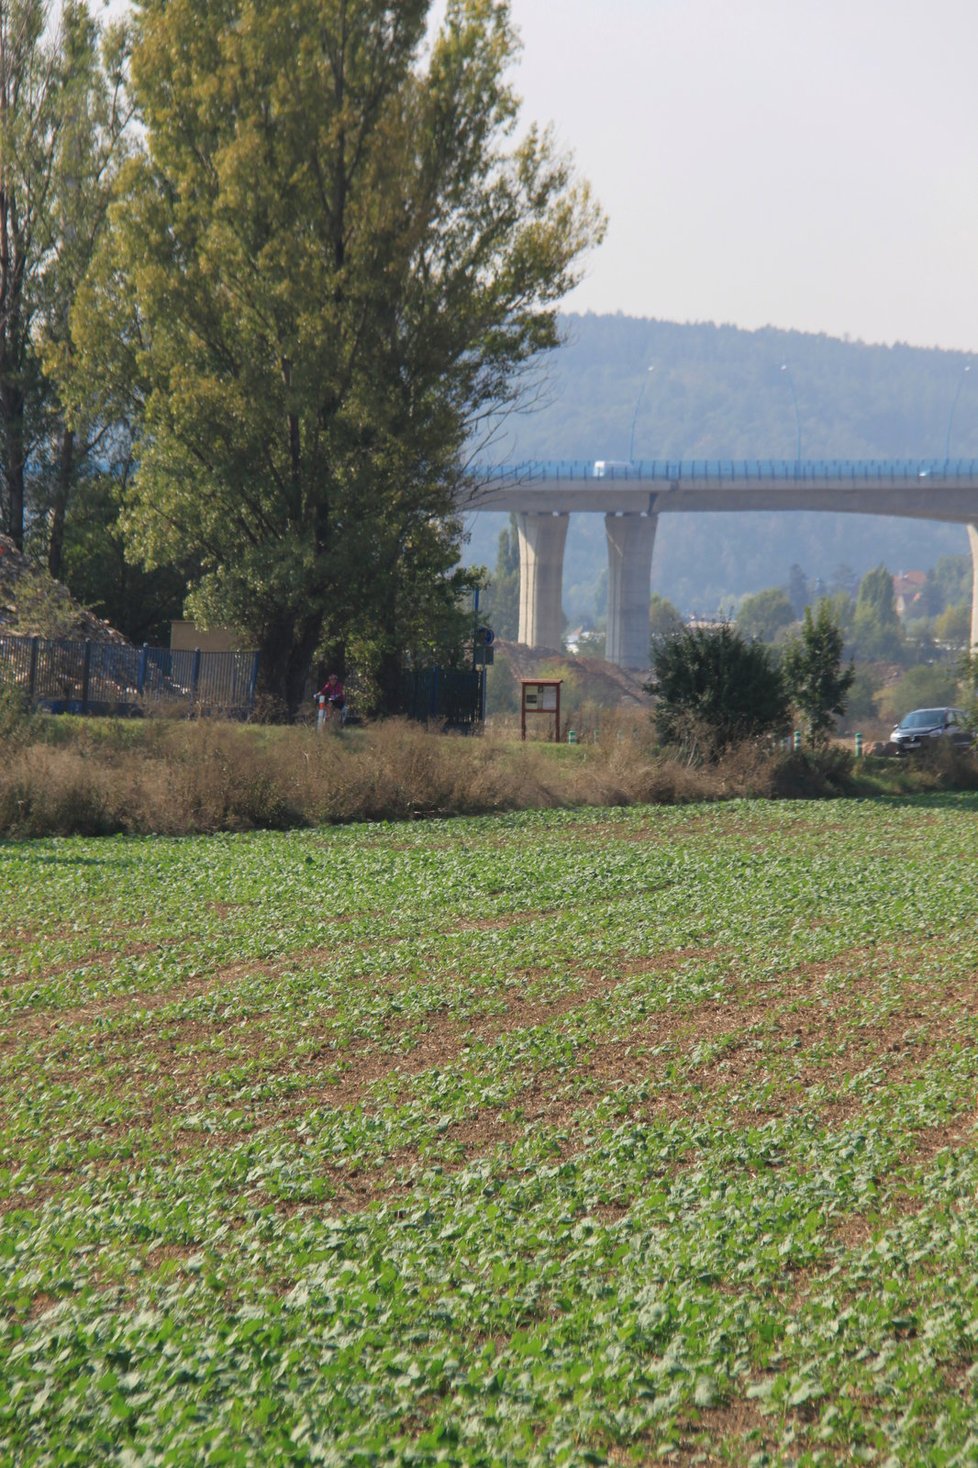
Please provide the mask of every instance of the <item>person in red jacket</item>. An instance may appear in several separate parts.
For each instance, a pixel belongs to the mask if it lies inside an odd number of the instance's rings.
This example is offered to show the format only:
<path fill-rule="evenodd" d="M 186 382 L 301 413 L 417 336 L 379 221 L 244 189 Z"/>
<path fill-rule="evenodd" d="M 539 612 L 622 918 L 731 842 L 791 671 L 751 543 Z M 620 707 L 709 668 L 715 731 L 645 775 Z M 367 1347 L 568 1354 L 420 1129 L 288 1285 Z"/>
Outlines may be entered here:
<path fill-rule="evenodd" d="M 343 685 L 336 673 L 331 673 L 317 695 L 317 701 L 319 705 L 319 716 L 318 723 L 319 727 L 335 715 L 342 721 L 345 704 L 345 697 Z"/>

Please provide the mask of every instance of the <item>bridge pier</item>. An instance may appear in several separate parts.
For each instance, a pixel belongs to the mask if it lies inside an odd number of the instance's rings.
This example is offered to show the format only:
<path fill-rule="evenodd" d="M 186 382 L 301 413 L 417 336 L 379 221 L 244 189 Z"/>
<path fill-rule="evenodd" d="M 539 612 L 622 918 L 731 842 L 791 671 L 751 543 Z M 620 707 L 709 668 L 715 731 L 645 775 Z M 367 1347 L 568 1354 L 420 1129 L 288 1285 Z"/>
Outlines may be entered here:
<path fill-rule="evenodd" d="M 521 512 L 516 515 L 520 563 L 519 641 L 530 646 L 560 649 L 563 635 L 562 584 L 564 550 L 569 518 L 566 513 L 535 513 Z"/>
<path fill-rule="evenodd" d="M 655 514 L 639 513 L 605 514 L 609 569 L 606 650 L 606 658 L 617 665 L 632 669 L 646 669 L 649 664 L 649 622 L 651 567 L 657 520 Z"/>
<path fill-rule="evenodd" d="M 616 464 L 606 460 L 472 467 L 473 492 L 467 508 L 517 515 L 521 576 L 519 638 L 529 645 L 559 648 L 562 634 L 561 581 L 569 513 L 604 513 L 608 530 L 610 597 L 607 646 L 608 657 L 626 666 L 647 664 L 647 609 L 651 579 L 650 564 L 658 514 L 800 510 L 895 516 L 964 525 L 968 530 L 973 569 L 972 644 L 978 650 L 978 460 L 942 461 L 921 459 L 892 461 L 809 460 L 680 461 Z"/>

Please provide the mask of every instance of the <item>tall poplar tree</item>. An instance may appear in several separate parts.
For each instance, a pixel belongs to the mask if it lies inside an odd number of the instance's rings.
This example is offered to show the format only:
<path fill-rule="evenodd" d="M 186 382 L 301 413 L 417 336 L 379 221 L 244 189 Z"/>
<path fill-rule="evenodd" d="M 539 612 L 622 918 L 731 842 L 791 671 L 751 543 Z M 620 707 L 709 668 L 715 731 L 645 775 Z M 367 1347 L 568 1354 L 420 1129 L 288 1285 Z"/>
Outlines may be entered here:
<path fill-rule="evenodd" d="M 91 380 L 127 384 L 143 415 L 137 467 L 127 518 L 133 549 L 150 565 L 196 556 L 200 565 L 187 608 L 202 620 L 234 624 L 261 649 L 263 692 L 294 714 L 316 649 L 328 645 L 339 663 L 352 643 L 368 651 L 382 684 L 392 686 L 400 660 L 451 608 L 460 586 L 457 558 L 464 444 L 482 419 L 518 395 L 520 371 L 538 352 L 556 343 L 556 304 L 575 281 L 580 257 L 602 232 L 601 216 L 545 133 L 516 138 L 517 100 L 504 79 L 516 47 L 505 0 L 449 0 L 444 22 L 427 48 L 429 0 L 142 0 L 137 11 L 132 83 L 145 128 L 146 154 L 130 168 L 114 215 L 113 244 L 97 286 L 81 293 L 74 334 Z"/>
<path fill-rule="evenodd" d="M 109 204 L 119 167 L 127 152 L 132 111 L 127 85 L 128 35 L 123 23 L 102 29 L 80 0 L 68 0 L 62 8 L 57 50 L 62 75 L 57 99 L 57 136 L 51 159 L 51 186 L 47 210 L 47 250 L 37 296 L 38 307 L 33 336 L 44 376 L 44 413 L 29 502 L 34 524 L 31 539 L 44 545 L 50 575 L 61 579 L 65 569 L 65 537 L 71 500 L 80 483 L 101 478 L 108 463 L 126 454 L 128 435 L 119 435 L 119 425 L 103 418 L 91 419 L 83 409 L 88 393 L 78 389 L 69 317 L 76 296 L 100 248 Z"/>
<path fill-rule="evenodd" d="M 809 744 L 815 749 L 827 744 L 836 719 L 845 712 L 847 696 L 855 678 L 855 670 L 851 661 L 845 669 L 842 664 L 844 634 L 833 618 L 831 602 L 821 599 L 814 613 L 809 605 L 805 608 L 802 627 L 786 646 L 782 658 L 782 672 L 788 696 L 807 721 Z"/>
<path fill-rule="evenodd" d="M 50 363 L 43 360 L 43 345 L 67 340 L 67 315 L 73 292 L 93 256 L 106 206 L 114 162 L 129 117 L 120 102 L 124 49 L 124 28 L 111 26 L 104 34 L 82 0 L 67 0 L 58 8 L 48 0 L 0 0 L 0 528 L 22 547 L 29 522 L 46 529 L 50 511 L 55 510 L 52 543 L 60 546 L 69 489 L 89 446 L 68 426 Z M 51 569 L 61 569 L 57 551 Z"/>
<path fill-rule="evenodd" d="M 507 525 L 499 534 L 496 565 L 490 588 L 489 599 L 489 616 L 497 636 L 513 640 L 518 636 L 519 622 L 520 568 L 517 517 L 511 513 Z"/>
<path fill-rule="evenodd" d="M 852 639 L 859 656 L 868 659 L 887 659 L 898 658 L 902 652 L 904 640 L 902 626 L 896 610 L 892 576 L 885 566 L 880 565 L 864 574 L 859 586 L 853 620 Z"/>

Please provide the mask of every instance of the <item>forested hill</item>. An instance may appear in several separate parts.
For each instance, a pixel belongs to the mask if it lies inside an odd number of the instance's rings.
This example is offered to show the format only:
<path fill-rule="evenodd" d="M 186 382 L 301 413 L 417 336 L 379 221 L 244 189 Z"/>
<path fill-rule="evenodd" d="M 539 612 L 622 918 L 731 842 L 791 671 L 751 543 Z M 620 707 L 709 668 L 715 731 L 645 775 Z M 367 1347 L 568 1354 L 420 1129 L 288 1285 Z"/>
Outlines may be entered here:
<path fill-rule="evenodd" d="M 498 426 L 494 442 L 479 455 L 498 462 L 537 458 L 794 458 L 799 435 L 803 458 L 943 457 L 949 436 L 951 457 L 978 457 L 978 366 L 967 374 L 968 355 L 900 345 L 880 346 L 770 328 L 750 332 L 729 326 L 672 323 L 615 315 L 566 315 L 563 347 L 548 356 L 530 391 L 531 407 Z M 726 600 L 786 580 L 792 563 L 828 583 L 846 566 L 857 575 L 882 561 L 895 570 L 930 567 L 939 556 L 967 551 L 964 528 L 878 518 L 799 513 L 666 516 L 660 521 L 653 573 L 654 586 L 686 610 L 709 610 Z M 575 516 L 568 539 L 564 600 L 571 616 L 590 612 L 605 559 L 601 516 Z M 473 516 L 467 560 L 494 564 L 501 516 Z"/>

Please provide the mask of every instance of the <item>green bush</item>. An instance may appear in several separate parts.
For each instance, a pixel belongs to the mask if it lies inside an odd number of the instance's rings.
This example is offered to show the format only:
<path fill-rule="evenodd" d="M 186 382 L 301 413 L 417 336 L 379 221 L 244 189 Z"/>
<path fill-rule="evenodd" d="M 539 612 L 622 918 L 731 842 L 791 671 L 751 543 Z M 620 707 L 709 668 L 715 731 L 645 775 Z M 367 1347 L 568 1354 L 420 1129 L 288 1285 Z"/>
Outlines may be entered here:
<path fill-rule="evenodd" d="M 713 627 L 684 627 L 661 640 L 653 649 L 653 680 L 647 687 L 659 700 L 655 713 L 656 727 L 663 743 L 681 749 L 688 757 L 714 760 L 734 744 L 751 741 L 786 727 L 789 709 L 780 672 L 765 645 L 746 641 L 729 623 Z"/>
<path fill-rule="evenodd" d="M 11 681 L 0 678 L 0 751 L 8 751 L 12 748 L 28 743 L 35 733 L 37 721 L 30 708 L 23 690 Z"/>
<path fill-rule="evenodd" d="M 855 788 L 854 775 L 855 756 L 848 750 L 838 745 L 827 744 L 821 746 L 783 752 L 775 762 L 772 774 L 772 794 L 778 798 L 817 798 L 834 797 L 851 794 Z"/>

